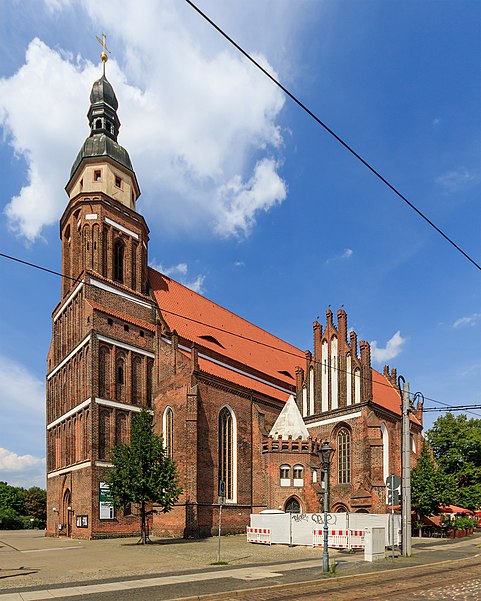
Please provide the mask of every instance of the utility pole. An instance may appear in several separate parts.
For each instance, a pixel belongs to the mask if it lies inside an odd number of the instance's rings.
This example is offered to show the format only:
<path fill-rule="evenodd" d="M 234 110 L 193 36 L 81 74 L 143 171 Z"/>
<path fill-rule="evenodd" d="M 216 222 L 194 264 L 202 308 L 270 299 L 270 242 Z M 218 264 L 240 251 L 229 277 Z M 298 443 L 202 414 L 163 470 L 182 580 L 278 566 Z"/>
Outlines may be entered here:
<path fill-rule="evenodd" d="M 402 442 L 402 475 L 401 482 L 402 504 L 402 554 L 405 556 L 411 556 L 411 491 L 410 468 L 410 453 L 411 449 L 410 432 L 410 413 L 412 409 L 409 391 L 409 385 L 401 375 L 398 380 L 398 384 L 402 399 L 402 406 L 401 404 L 402 416 L 401 432 Z M 403 386 L 401 392 L 401 381 Z"/>

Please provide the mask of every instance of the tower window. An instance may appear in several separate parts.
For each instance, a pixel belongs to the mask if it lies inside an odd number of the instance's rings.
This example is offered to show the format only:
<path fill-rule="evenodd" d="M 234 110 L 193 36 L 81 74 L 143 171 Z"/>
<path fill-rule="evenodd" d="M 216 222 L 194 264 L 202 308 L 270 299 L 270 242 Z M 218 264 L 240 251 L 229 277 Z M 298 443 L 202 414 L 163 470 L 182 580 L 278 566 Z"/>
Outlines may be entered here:
<path fill-rule="evenodd" d="M 124 331 L 128 332 L 129 331 L 129 327 L 128 325 L 124 325 Z"/>
<path fill-rule="evenodd" d="M 122 180 L 120 177 L 116 176 L 115 177 L 115 185 L 116 187 L 121 188 Z"/>
<path fill-rule="evenodd" d="M 141 329 L 139 332 L 140 337 L 144 337 L 144 333 Z"/>
<path fill-rule="evenodd" d="M 124 277 L 124 252 L 125 248 L 123 243 L 121 240 L 117 240 L 114 245 L 114 261 L 113 270 L 114 280 L 120 283 L 123 283 Z"/>
<path fill-rule="evenodd" d="M 94 181 L 101 181 L 101 170 L 94 170 Z"/>
<path fill-rule="evenodd" d="M 102 127 L 102 123 L 101 119 L 97 119 L 95 124 L 95 128 L 97 129 L 101 129 Z"/>
<path fill-rule="evenodd" d="M 113 324 L 113 320 L 111 318 L 107 318 L 107 322 L 109 326 L 112 326 Z"/>

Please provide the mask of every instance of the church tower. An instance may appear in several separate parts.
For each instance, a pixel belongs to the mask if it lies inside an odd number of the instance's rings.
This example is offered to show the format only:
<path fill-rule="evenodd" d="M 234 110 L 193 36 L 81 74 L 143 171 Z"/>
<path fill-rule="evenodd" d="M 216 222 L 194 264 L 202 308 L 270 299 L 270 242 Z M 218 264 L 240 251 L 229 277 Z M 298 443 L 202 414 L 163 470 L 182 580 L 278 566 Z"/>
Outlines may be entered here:
<path fill-rule="evenodd" d="M 117 141 L 120 127 L 117 98 L 105 74 L 106 55 L 102 53 L 104 73 L 92 86 L 88 115 L 90 132 L 73 164 L 66 188 L 69 200 L 60 222 L 60 234 L 62 246 L 62 290 L 60 302 L 53 312 L 52 340 L 48 356 L 47 391 L 47 531 L 49 535 L 63 534 L 86 538 L 108 536 L 110 532 L 133 534 L 138 530 L 138 519 L 128 511 L 114 512 L 104 484 L 110 450 L 115 443 L 128 440 L 132 416 L 143 407 L 150 407 L 152 402 L 152 378 L 158 315 L 155 303 L 149 295 L 147 274 L 149 231 L 145 221 L 135 208 L 141 191 L 128 153 Z"/>

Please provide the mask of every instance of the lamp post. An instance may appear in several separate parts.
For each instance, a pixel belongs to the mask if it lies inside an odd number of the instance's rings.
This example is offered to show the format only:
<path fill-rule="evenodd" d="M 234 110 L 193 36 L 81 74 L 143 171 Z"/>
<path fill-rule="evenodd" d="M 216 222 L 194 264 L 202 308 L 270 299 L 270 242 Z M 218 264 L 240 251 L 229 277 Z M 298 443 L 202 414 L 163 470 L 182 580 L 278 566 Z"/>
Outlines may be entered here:
<path fill-rule="evenodd" d="M 335 450 L 330 446 L 328 441 L 324 441 L 319 451 L 320 459 L 323 471 L 324 491 L 324 512 L 323 535 L 323 572 L 329 572 L 328 536 L 328 521 L 329 499 L 329 473 L 332 456 Z"/>

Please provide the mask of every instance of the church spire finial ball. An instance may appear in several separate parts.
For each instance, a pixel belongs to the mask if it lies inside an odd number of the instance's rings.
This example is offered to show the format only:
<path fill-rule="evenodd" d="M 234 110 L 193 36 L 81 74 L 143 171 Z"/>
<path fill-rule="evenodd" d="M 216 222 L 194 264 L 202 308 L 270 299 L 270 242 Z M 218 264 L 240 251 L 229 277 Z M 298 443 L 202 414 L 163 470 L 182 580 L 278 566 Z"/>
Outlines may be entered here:
<path fill-rule="evenodd" d="M 103 49 L 103 50 L 100 55 L 103 65 L 103 75 L 105 75 L 105 64 L 108 60 L 108 56 L 106 52 L 111 53 L 109 49 L 107 48 L 106 43 L 106 35 L 103 31 L 102 34 L 102 39 L 100 39 L 97 35 L 96 37 L 97 41 L 102 45 Z"/>

